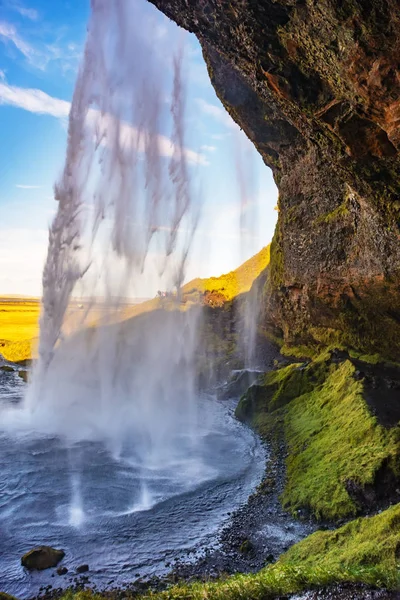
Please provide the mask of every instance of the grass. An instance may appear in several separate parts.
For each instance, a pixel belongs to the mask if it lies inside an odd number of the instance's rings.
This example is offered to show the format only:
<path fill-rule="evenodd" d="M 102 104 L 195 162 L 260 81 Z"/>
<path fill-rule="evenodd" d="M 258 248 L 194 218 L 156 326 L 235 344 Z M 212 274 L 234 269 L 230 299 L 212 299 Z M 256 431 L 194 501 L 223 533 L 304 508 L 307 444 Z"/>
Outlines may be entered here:
<path fill-rule="evenodd" d="M 284 435 L 288 453 L 287 462 L 287 478 L 282 500 L 283 506 L 295 514 L 298 509 L 308 509 L 318 518 L 336 520 L 357 515 L 358 507 L 347 491 L 346 483 L 350 481 L 362 488 L 369 484 L 374 484 L 376 473 L 386 463 L 397 475 L 400 458 L 400 427 L 387 429 L 379 425 L 375 417 L 371 415 L 363 396 L 363 383 L 353 378 L 355 368 L 349 360 L 336 364 L 331 364 L 327 353 L 309 364 L 302 363 L 294 364 L 267 374 L 262 385 L 252 387 L 240 402 L 237 409 L 237 416 L 252 423 L 265 437 L 280 428 Z"/>

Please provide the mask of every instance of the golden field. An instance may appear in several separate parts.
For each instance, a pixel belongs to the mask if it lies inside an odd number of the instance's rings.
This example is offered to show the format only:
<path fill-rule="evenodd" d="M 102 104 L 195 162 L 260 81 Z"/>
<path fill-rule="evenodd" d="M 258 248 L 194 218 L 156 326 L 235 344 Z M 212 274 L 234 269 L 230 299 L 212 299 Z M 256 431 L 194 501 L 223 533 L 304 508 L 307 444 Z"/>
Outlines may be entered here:
<path fill-rule="evenodd" d="M 0 297 L 0 353 L 8 360 L 16 362 L 29 359 L 36 354 L 36 348 L 39 328 L 38 324 L 40 309 L 40 303 L 38 299 L 22 298 Z"/>

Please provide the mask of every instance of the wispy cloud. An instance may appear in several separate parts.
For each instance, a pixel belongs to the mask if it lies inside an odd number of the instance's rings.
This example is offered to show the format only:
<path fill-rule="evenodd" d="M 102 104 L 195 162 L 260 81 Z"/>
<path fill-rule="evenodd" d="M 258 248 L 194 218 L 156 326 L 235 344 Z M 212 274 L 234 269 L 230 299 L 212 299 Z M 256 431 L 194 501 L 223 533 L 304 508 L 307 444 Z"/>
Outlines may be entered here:
<path fill-rule="evenodd" d="M 38 189 L 42 188 L 42 186 L 36 185 L 30 185 L 20 184 L 16 184 L 16 187 L 20 189 L 26 189 L 24 190 L 31 189 Z"/>
<path fill-rule="evenodd" d="M 71 105 L 70 102 L 53 97 L 39 89 L 23 88 L 9 85 L 6 83 L 0 83 L 0 105 L 3 104 L 14 106 L 36 114 L 46 114 L 60 119 L 65 120 L 69 113 Z M 115 130 L 114 118 L 110 115 L 103 115 L 91 108 L 88 113 L 88 123 L 96 132 L 99 138 L 103 140 L 103 143 L 107 143 L 107 134 Z M 139 136 L 137 129 L 127 123 L 123 123 L 120 129 L 121 143 L 125 145 L 137 145 L 140 151 L 144 151 L 144 143 L 143 136 Z M 174 146 L 171 140 L 165 136 L 160 135 L 158 139 L 159 150 L 161 155 L 167 157 L 171 157 L 174 153 Z M 192 164 L 208 165 L 207 158 L 202 154 L 189 149 L 185 149 L 185 155 L 188 161 Z"/>
<path fill-rule="evenodd" d="M 22 6 L 16 6 L 15 9 L 18 13 L 27 18 L 33 21 L 37 21 L 39 16 L 38 13 L 35 9 L 20 7 Z"/>
<path fill-rule="evenodd" d="M 4 0 L 4 5 L 7 9 L 12 10 L 18 13 L 23 17 L 28 19 L 34 21 L 38 20 L 39 14 L 37 10 L 33 8 L 28 8 L 21 3 L 17 0 Z"/>
<path fill-rule="evenodd" d="M 34 48 L 19 35 L 15 26 L 12 24 L 5 21 L 0 21 L 0 38 L 5 42 L 10 42 L 31 62 L 36 52 Z"/>
<path fill-rule="evenodd" d="M 70 41 L 64 42 L 62 38 L 64 34 L 59 32 L 55 35 L 54 41 L 44 43 L 42 39 L 35 40 L 34 44 L 26 40 L 19 32 L 14 24 L 6 21 L 0 21 L 0 40 L 7 44 L 12 44 L 34 68 L 45 71 L 50 63 L 56 63 L 63 73 L 70 71 L 74 72 L 77 69 L 82 50 L 81 46 Z M 29 10 L 22 8 L 20 10 Z"/>
<path fill-rule="evenodd" d="M 6 83 L 0 83 L 0 104 L 5 104 L 18 107 L 32 113 L 41 114 L 47 114 L 57 118 L 66 118 L 70 110 L 70 103 L 66 101 L 53 97 L 38 89 L 30 88 L 23 88 L 9 85 Z"/>

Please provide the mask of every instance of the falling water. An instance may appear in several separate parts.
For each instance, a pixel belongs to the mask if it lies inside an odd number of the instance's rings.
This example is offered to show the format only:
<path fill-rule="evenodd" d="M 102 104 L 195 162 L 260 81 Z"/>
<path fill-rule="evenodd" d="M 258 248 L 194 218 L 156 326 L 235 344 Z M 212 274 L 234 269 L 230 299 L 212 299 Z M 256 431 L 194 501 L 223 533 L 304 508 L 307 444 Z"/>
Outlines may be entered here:
<path fill-rule="evenodd" d="M 151 447 L 154 440 L 165 443 L 167 408 L 185 402 L 189 408 L 193 389 L 191 365 L 195 320 L 193 316 L 165 312 L 146 324 L 146 331 L 134 332 L 140 344 L 131 343 L 126 337 L 126 326 L 116 324 L 124 308 L 121 300 L 134 293 L 141 296 L 141 286 L 158 280 L 164 288 L 179 290 L 185 271 L 185 265 L 196 225 L 197 208 L 193 207 L 192 166 L 200 157 L 185 148 L 185 90 L 182 49 L 172 58 L 172 91 L 167 71 L 152 41 L 145 34 L 146 28 L 136 4 L 117 0 L 92 0 L 92 11 L 82 65 L 79 70 L 68 123 L 68 141 L 64 169 L 55 187 L 58 210 L 50 228 L 48 252 L 43 274 L 43 296 L 40 326 L 39 359 L 29 397 L 33 412 L 45 406 L 56 422 L 68 407 L 63 423 L 70 426 L 74 438 L 80 430 L 88 436 L 87 428 L 101 430 L 100 419 L 104 420 L 107 437 L 122 439 L 120 427 L 126 424 L 126 411 L 132 411 L 138 435 Z M 89 371 L 96 387 L 95 400 L 80 398 L 73 386 L 85 370 Z M 71 399 L 80 413 L 79 424 L 71 422 Z M 85 412 L 93 416 L 94 424 L 85 423 Z M 163 414 L 163 421 L 156 423 L 154 416 Z"/>

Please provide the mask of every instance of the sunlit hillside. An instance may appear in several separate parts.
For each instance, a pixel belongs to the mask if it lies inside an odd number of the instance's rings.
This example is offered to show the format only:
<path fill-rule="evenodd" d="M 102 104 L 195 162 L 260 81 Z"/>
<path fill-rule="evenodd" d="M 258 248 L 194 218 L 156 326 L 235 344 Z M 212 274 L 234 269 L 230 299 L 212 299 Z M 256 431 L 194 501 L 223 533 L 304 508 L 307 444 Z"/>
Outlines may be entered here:
<path fill-rule="evenodd" d="M 17 362 L 35 357 L 38 334 L 38 325 L 40 309 L 40 300 L 32 298 L 20 298 L 0 297 L 0 353 L 8 360 Z M 215 292 L 222 298 L 228 301 L 236 296 L 249 290 L 253 282 L 264 269 L 268 266 L 270 257 L 270 246 L 266 246 L 258 253 L 235 270 L 217 277 L 212 277 L 205 279 L 197 278 L 187 283 L 183 288 L 183 299 L 188 305 L 199 300 L 206 292 Z M 169 304 L 168 299 L 157 297 L 139 304 L 125 305 L 118 314 L 117 320 L 123 320 L 158 309 Z M 93 314 L 94 320 L 97 315 Z"/>
<path fill-rule="evenodd" d="M 217 277 L 203 278 L 205 279 L 197 278 L 186 284 L 183 288 L 184 294 L 189 294 L 194 291 L 205 292 L 209 292 L 213 291 L 222 293 L 225 296 L 226 300 L 230 300 L 239 294 L 249 291 L 253 282 L 268 265 L 270 260 L 270 244 L 255 255 L 245 262 L 235 270 Z"/>

